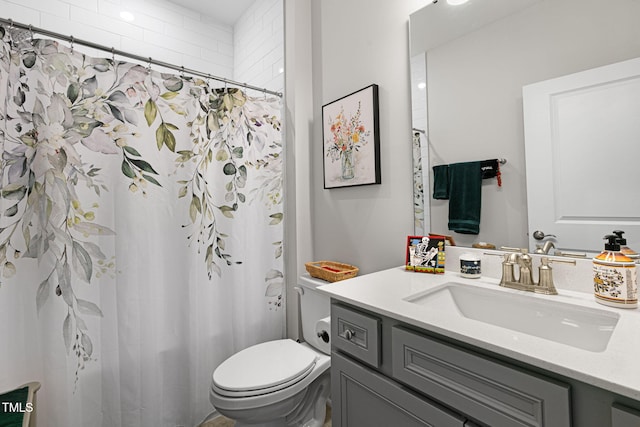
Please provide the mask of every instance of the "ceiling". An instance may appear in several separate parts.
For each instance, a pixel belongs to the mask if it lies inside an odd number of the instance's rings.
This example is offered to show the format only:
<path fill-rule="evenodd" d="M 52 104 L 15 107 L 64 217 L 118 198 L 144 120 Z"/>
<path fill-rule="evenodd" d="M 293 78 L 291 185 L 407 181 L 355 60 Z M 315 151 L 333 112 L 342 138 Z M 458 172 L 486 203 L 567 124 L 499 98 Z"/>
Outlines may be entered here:
<path fill-rule="evenodd" d="M 173 3 L 181 6 L 201 13 L 219 20 L 221 23 L 232 26 L 238 19 L 250 6 L 254 4 L 256 0 L 169 0 Z"/>

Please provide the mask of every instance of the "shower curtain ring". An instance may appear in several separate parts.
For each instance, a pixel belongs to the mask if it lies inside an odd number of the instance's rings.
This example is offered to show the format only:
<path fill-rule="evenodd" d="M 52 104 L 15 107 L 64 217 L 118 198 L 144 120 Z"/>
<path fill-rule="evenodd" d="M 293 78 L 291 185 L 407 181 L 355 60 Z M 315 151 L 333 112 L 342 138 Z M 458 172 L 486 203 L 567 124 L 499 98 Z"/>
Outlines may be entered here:
<path fill-rule="evenodd" d="M 30 23 L 29 27 L 30 37 L 30 42 L 33 46 L 34 40 L 34 34 L 32 25 Z"/>
<path fill-rule="evenodd" d="M 115 48 L 113 47 L 111 47 L 112 61 L 113 62 L 115 63 Z"/>
<path fill-rule="evenodd" d="M 147 69 L 149 73 L 151 70 L 152 57 L 149 57 L 148 60 L 148 62 Z"/>
<path fill-rule="evenodd" d="M 12 31 L 13 33 L 14 24 L 12 19 L 10 19 L 8 20 L 9 24 L 8 32 L 9 40 L 9 45 L 12 46 L 13 46 L 13 38 Z"/>
<path fill-rule="evenodd" d="M 74 51 L 74 40 L 75 40 L 73 36 L 71 34 L 70 39 L 70 48 L 72 54 Z"/>
<path fill-rule="evenodd" d="M 184 66 L 181 66 L 180 75 L 180 76 L 183 80 L 185 78 L 184 71 L 185 73 L 184 69 Z"/>

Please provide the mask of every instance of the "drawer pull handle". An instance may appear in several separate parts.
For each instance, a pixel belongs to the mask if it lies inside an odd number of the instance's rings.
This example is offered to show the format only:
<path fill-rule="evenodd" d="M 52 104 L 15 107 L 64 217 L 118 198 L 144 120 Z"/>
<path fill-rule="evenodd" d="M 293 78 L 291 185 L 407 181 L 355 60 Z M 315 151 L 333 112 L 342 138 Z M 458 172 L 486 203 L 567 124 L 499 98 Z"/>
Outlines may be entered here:
<path fill-rule="evenodd" d="M 354 336 L 355 336 L 356 332 L 349 329 L 346 329 L 344 333 L 344 336 L 347 340 L 351 341 Z"/>

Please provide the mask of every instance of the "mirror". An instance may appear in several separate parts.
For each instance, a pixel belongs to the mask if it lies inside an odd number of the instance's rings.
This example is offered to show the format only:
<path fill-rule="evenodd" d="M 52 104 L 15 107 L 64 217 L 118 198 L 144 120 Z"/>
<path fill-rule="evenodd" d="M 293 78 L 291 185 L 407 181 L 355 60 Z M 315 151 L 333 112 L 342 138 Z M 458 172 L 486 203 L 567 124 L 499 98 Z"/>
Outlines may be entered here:
<path fill-rule="evenodd" d="M 453 234 L 457 243 L 468 246 L 477 242 L 489 242 L 497 246 L 528 247 L 533 250 L 534 240 L 529 241 L 528 209 L 549 209 L 549 206 L 528 206 L 527 193 L 537 182 L 527 182 L 524 134 L 522 87 L 535 83 L 640 56 L 640 27 L 636 24 L 640 11 L 640 2 L 634 0 L 472 0 L 461 6 L 451 6 L 441 0 L 410 15 L 410 37 L 414 139 L 415 169 L 421 163 L 423 176 L 415 186 L 416 191 L 423 190 L 423 197 L 413 197 L 416 216 L 416 235 L 421 231 L 448 234 Z M 432 199 L 432 167 L 436 165 L 489 159 L 504 158 L 507 162 L 502 168 L 502 186 L 498 187 L 495 179 L 483 180 L 480 234 L 474 235 L 448 232 L 448 201 Z M 578 247 L 557 236 L 555 246 L 574 251 L 598 251 L 602 246 L 601 234 L 585 227 L 584 233 L 593 233 L 594 247 Z M 627 234 L 629 247 L 640 248 L 640 235 Z M 598 156 L 598 152 L 581 152 L 580 156 Z M 584 195 L 589 195 L 589 188 L 583 188 Z"/>

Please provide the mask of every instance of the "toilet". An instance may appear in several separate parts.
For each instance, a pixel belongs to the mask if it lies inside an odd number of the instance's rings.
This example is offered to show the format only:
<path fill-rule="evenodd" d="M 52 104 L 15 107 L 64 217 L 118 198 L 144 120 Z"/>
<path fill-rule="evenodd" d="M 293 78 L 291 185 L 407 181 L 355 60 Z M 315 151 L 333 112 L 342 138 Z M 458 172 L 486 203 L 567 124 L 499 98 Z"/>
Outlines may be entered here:
<path fill-rule="evenodd" d="M 265 342 L 247 348 L 233 355 L 219 365 L 213 373 L 209 400 L 219 413 L 235 421 L 235 427 L 249 426 L 278 427 L 286 426 L 321 427 L 324 423 L 330 390 L 330 329 L 328 318 L 330 311 L 329 297 L 317 292 L 316 287 L 328 283 L 305 274 L 299 278 L 299 286 L 295 288 L 300 295 L 300 311 L 304 342 L 300 343 L 290 339 L 283 339 Z"/>

